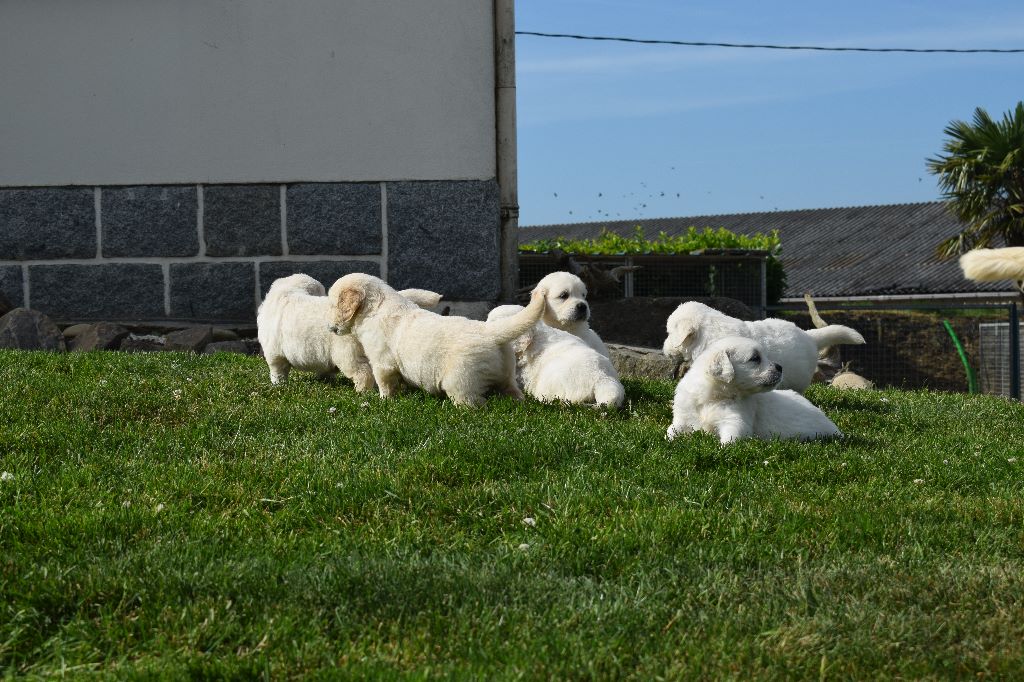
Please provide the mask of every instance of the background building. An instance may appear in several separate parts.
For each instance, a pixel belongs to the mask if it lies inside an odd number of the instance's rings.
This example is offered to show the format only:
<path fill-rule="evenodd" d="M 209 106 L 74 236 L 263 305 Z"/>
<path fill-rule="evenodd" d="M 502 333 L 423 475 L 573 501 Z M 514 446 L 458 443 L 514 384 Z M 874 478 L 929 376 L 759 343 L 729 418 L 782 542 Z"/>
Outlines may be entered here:
<path fill-rule="evenodd" d="M 514 91 L 511 2 L 470 0 L 226 1 L 105 0 L 86 3 L 7 2 L 0 5 L 0 288 L 15 305 L 30 306 L 63 321 L 98 319 L 242 321 L 253 319 L 261 295 L 276 277 L 303 271 L 329 284 L 340 275 L 358 270 L 379 275 L 398 287 L 416 286 L 438 290 L 450 299 L 496 299 L 511 288 L 515 262 Z"/>

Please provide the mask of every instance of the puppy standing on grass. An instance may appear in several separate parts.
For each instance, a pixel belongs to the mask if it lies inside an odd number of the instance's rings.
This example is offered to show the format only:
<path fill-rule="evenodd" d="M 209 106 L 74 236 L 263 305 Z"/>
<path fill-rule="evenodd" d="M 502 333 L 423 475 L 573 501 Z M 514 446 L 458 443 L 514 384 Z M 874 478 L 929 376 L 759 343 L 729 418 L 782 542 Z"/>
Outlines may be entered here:
<path fill-rule="evenodd" d="M 700 430 L 718 435 L 721 443 L 726 444 L 743 437 L 808 439 L 842 436 L 841 432 L 823 412 L 798 393 L 790 390 L 774 390 L 782 380 L 784 368 L 767 357 L 764 349 L 757 342 L 741 337 L 725 337 L 714 342 L 701 354 L 677 385 L 673 405 L 673 419 L 666 434 L 670 440 L 683 433 Z"/>
<path fill-rule="evenodd" d="M 339 371 L 353 382 L 357 391 L 367 391 L 374 387 L 372 369 L 359 343 L 352 335 L 331 335 L 324 324 L 328 308 L 328 301 L 324 287 L 320 282 L 305 274 L 295 274 L 274 281 L 259 308 L 257 318 L 258 338 L 270 370 L 271 383 L 278 384 L 285 382 L 291 369 L 313 372 L 321 376 L 329 376 Z M 411 289 L 399 292 L 422 307 L 434 307 L 440 300 L 442 295 L 424 290 Z"/>
<path fill-rule="evenodd" d="M 544 322 L 550 326 L 569 333 L 583 340 L 586 344 L 606 358 L 610 357 L 609 351 L 598 335 L 589 327 L 590 309 L 586 300 L 587 292 L 586 286 L 580 278 L 568 272 L 554 272 L 541 279 L 536 286 L 547 291 L 547 305 L 544 315 Z"/>
<path fill-rule="evenodd" d="M 667 320 L 668 335 L 662 351 L 668 357 L 691 361 L 698 357 L 719 339 L 726 337 L 743 337 L 757 341 L 772 358 L 782 363 L 786 371 L 779 388 L 795 390 L 802 393 L 810 384 L 817 368 L 818 354 L 821 349 L 840 344 L 864 344 L 864 338 L 856 331 L 843 325 L 829 325 L 818 329 L 802 330 L 791 322 L 773 318 L 749 322 L 738 320 L 696 301 L 690 301 L 680 305 Z"/>
<path fill-rule="evenodd" d="M 335 334 L 351 333 L 361 344 L 372 368 L 381 396 L 385 398 L 394 394 L 403 381 L 433 394 L 443 394 L 459 405 L 479 406 L 485 402 L 485 395 L 490 390 L 497 390 L 521 399 L 523 395 L 516 382 L 514 356 L 509 343 L 532 327 L 542 315 L 545 306 L 544 291 L 541 287 L 535 289 L 530 304 L 522 312 L 505 319 L 482 322 L 459 317 L 445 317 L 418 308 L 379 278 L 363 274 L 349 274 L 336 281 L 329 292 L 330 309 L 326 323 Z"/>
<path fill-rule="evenodd" d="M 571 403 L 589 403 L 618 409 L 624 401 L 624 389 L 610 360 L 589 346 L 580 338 L 539 321 L 530 329 L 514 340 L 512 344 L 526 393 L 542 401 L 563 401 Z M 503 319 L 520 313 L 524 307 L 516 305 L 505 305 L 493 309 L 488 315 L 488 320 Z"/>

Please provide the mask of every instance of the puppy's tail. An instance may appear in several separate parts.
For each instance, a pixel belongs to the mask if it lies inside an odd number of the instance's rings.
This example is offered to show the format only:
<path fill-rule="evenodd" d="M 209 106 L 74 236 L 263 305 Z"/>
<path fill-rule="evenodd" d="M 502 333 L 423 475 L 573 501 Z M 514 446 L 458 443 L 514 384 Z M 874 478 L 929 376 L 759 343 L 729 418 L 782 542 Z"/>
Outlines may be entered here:
<path fill-rule="evenodd" d="M 531 329 L 543 315 L 546 303 L 546 290 L 539 287 L 534 289 L 529 305 L 519 312 L 511 316 L 488 320 L 484 323 L 487 330 L 497 343 L 506 343 L 510 342 Z"/>
<path fill-rule="evenodd" d="M 421 308 L 428 309 L 436 307 L 443 297 L 442 294 L 428 290 L 411 288 L 398 291 L 397 293 L 410 300 Z"/>
<path fill-rule="evenodd" d="M 966 278 L 977 281 L 987 281 L 1020 280 L 1024 279 L 1024 247 L 1007 247 L 994 249 L 978 249 L 972 250 L 961 256 L 959 263 Z"/>
<path fill-rule="evenodd" d="M 595 387 L 595 401 L 598 406 L 604 406 L 617 409 L 621 407 L 624 401 L 625 394 L 623 385 L 620 382 L 610 378 L 604 378 L 599 381 Z"/>
<path fill-rule="evenodd" d="M 291 293 L 298 292 L 314 296 L 326 296 L 326 291 L 322 283 L 311 277 L 302 273 L 298 273 L 285 277 L 276 279 L 272 284 L 267 293 L 265 299 L 276 298 Z"/>
<path fill-rule="evenodd" d="M 821 328 L 806 330 L 806 333 L 812 337 L 816 344 L 819 351 L 832 346 L 843 344 L 865 344 L 863 336 L 854 329 L 841 325 L 828 325 Z"/>

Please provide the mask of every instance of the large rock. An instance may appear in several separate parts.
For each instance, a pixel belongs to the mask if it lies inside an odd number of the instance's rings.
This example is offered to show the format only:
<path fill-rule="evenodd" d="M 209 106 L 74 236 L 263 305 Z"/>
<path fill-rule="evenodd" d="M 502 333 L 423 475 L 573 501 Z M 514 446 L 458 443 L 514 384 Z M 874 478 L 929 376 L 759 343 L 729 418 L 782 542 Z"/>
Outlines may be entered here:
<path fill-rule="evenodd" d="M 213 354 L 225 352 L 258 356 L 262 354 L 262 350 L 258 341 L 254 339 L 242 339 L 238 340 L 220 341 L 208 344 L 203 351 L 204 354 Z"/>
<path fill-rule="evenodd" d="M 62 352 L 66 350 L 66 344 L 60 329 L 49 317 L 37 311 L 24 308 L 16 308 L 0 318 L 0 348 L 28 350 L 42 350 Z"/>
<path fill-rule="evenodd" d="M 613 364 L 621 376 L 638 377 L 674 381 L 682 376 L 687 367 L 685 363 L 668 358 L 659 349 L 615 344 L 607 344 Z"/>
<path fill-rule="evenodd" d="M 64 337 L 68 340 L 85 332 L 92 326 L 90 323 L 79 323 L 77 324 L 70 325 L 64 328 L 63 333 Z"/>
<path fill-rule="evenodd" d="M 105 322 L 87 325 L 85 329 L 76 334 L 67 340 L 69 350 L 76 352 L 85 352 L 97 350 L 115 350 L 119 349 L 123 341 L 129 334 L 129 330 L 121 325 Z M 63 333 L 67 336 L 68 329 Z"/>
<path fill-rule="evenodd" d="M 238 340 L 240 337 L 236 332 L 230 329 L 221 327 L 214 327 L 212 333 L 213 341 L 217 342 L 220 341 L 229 341 Z"/>
<path fill-rule="evenodd" d="M 131 333 L 122 341 L 119 350 L 123 352 L 139 353 L 140 352 L 158 352 L 166 350 L 163 336 L 148 334 L 139 334 Z"/>
<path fill-rule="evenodd" d="M 204 325 L 171 332 L 165 336 L 165 350 L 174 351 L 182 351 L 200 353 L 213 339 L 213 330 L 211 326 Z"/>

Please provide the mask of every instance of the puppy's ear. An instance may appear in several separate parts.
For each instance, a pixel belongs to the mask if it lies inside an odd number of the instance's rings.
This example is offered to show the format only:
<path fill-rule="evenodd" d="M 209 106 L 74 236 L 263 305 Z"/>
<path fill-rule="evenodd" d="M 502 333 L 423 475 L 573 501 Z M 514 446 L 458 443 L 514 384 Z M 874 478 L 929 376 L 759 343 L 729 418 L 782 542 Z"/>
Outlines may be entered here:
<path fill-rule="evenodd" d="M 710 359 L 707 371 L 708 374 L 724 383 L 730 383 L 734 377 L 734 368 L 726 350 L 718 350 Z"/>
<path fill-rule="evenodd" d="M 532 330 L 531 330 L 516 338 L 512 343 L 512 350 L 518 355 L 527 352 L 532 345 L 534 340 L 534 335 Z"/>
<path fill-rule="evenodd" d="M 359 289 L 349 287 L 342 290 L 339 295 L 336 312 L 338 320 L 346 324 L 350 323 L 361 307 L 365 298 L 365 293 Z"/>
<path fill-rule="evenodd" d="M 697 321 L 690 319 L 685 319 L 678 322 L 673 330 L 676 334 L 678 339 L 678 344 L 680 348 L 686 348 L 696 343 L 700 326 Z"/>

